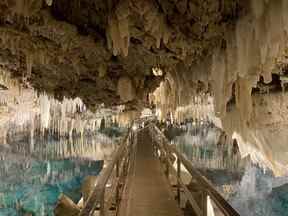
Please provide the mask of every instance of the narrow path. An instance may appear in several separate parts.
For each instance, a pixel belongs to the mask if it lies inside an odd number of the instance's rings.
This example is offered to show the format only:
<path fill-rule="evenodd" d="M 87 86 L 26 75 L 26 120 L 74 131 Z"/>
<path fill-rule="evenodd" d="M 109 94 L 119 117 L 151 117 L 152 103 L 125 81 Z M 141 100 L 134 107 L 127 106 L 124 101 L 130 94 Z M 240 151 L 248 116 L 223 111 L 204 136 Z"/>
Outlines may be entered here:
<path fill-rule="evenodd" d="M 130 171 L 128 179 L 129 188 L 127 196 L 122 202 L 120 210 L 120 216 L 163 216 L 161 215 L 170 216 L 181 216 L 183 215 L 174 198 L 169 183 L 164 174 L 159 160 L 153 156 L 153 151 L 152 140 L 148 131 L 145 130 L 138 133 L 138 138 L 136 156 L 134 168 Z"/>

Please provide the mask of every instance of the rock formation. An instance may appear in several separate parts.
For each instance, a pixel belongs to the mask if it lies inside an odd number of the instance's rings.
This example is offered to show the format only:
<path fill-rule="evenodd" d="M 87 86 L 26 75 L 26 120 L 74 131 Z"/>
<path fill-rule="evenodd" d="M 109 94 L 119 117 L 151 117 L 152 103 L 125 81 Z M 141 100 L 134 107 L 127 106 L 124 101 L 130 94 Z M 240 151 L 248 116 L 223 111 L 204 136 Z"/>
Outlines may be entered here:
<path fill-rule="evenodd" d="M 79 214 L 80 210 L 80 208 L 68 197 L 63 194 L 62 194 L 58 201 L 57 205 L 54 211 L 55 216 L 65 216 L 63 215 L 72 216 L 77 216 Z"/>
<path fill-rule="evenodd" d="M 281 175 L 287 172 L 287 162 L 285 158 L 287 153 L 286 136 L 282 131 L 287 129 L 286 119 L 285 115 L 287 108 L 285 104 L 287 81 L 287 56 L 287 15 L 286 11 L 287 1 L 251 1 L 246 9 L 246 13 L 237 20 L 233 29 L 224 33 L 221 44 L 213 49 L 213 53 L 195 64 L 191 69 L 185 64 L 181 65 L 182 75 L 177 71 L 168 72 L 165 82 L 154 94 L 154 102 L 156 92 L 156 104 L 160 109 L 164 103 L 165 110 L 177 116 L 177 109 L 188 104 L 197 105 L 197 101 L 190 100 L 201 92 L 208 93 L 214 98 L 214 109 L 216 116 L 220 118 L 224 130 L 232 137 L 237 139 L 243 156 L 250 154 L 254 162 L 273 170 L 275 174 Z M 165 95 L 158 96 L 158 90 L 168 93 L 171 97 L 167 100 Z M 191 118 L 197 118 L 197 114 L 193 114 L 189 110 Z"/>
<path fill-rule="evenodd" d="M 61 0 L 52 1 L 13 0 L 0 2 L 0 29 L 1 47 L 0 52 L 1 60 L 0 64 L 2 68 L 24 83 L 28 83 L 36 89 L 61 99 L 65 96 L 69 98 L 80 97 L 89 108 L 103 102 L 108 105 L 114 105 L 123 103 L 117 90 L 118 80 L 123 77 L 129 77 L 133 83 L 137 97 L 133 98 L 132 109 L 146 102 L 147 94 L 155 89 L 162 79 L 153 75 L 152 68 L 156 66 L 166 70 L 176 69 L 176 65 L 183 64 L 189 66 L 203 56 L 207 55 L 222 37 L 226 27 L 230 25 L 239 16 L 241 6 L 238 1 L 191 1 L 182 0 L 176 1 L 137 0 L 103 1 L 72 0 L 68 2 Z M 232 18 L 226 21 L 227 17 Z"/>
<path fill-rule="evenodd" d="M 126 123 L 140 114 L 138 113 L 152 101 L 162 119 L 168 116 L 177 122 L 187 118 L 201 119 L 209 117 L 217 121 L 229 135 L 237 139 L 243 156 L 250 153 L 254 161 L 274 170 L 275 174 L 287 173 L 287 148 L 285 144 L 287 124 L 285 101 L 288 81 L 287 62 L 288 4 L 286 0 L 166 0 L 98 0 L 94 1 L 84 0 L 5 0 L 0 2 L 0 70 L 24 89 L 34 89 L 39 94 L 62 101 L 79 98 L 88 110 L 95 111 L 102 103 L 107 107 L 123 105 L 128 112 L 117 117 Z M 41 123 L 45 129 L 49 120 L 47 116 L 42 116 Z M 42 109 L 47 113 L 49 109 L 47 97 L 42 100 L 45 105 Z M 71 127 L 61 121 L 61 128 Z M 197 108 L 199 104 L 204 105 L 205 109 Z M 0 82 L 4 89 L 9 87 Z"/>

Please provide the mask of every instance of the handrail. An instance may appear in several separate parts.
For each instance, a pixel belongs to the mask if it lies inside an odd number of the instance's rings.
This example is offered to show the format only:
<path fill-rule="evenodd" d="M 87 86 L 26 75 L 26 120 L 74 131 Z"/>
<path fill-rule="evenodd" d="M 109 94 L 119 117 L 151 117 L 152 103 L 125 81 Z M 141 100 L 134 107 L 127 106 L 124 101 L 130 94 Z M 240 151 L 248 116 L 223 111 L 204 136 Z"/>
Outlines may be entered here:
<path fill-rule="evenodd" d="M 87 202 L 79 214 L 79 216 L 89 216 L 93 214 L 95 210 L 98 206 L 100 203 L 100 215 L 103 216 L 105 215 L 104 205 L 105 197 L 105 191 L 107 183 L 111 176 L 115 167 L 116 167 L 116 170 L 117 174 L 115 175 L 119 175 L 119 162 L 123 161 L 126 158 L 122 156 L 125 154 L 125 150 L 130 147 L 130 146 L 133 141 L 132 133 L 133 133 L 131 129 L 129 129 L 129 130 L 121 144 L 118 148 L 117 151 L 114 152 L 112 156 L 112 160 L 105 169 L 103 169 L 98 178 L 98 180 L 97 184 L 88 199 Z"/>
<path fill-rule="evenodd" d="M 168 146 L 176 155 L 180 160 L 181 162 L 188 171 L 197 181 L 203 188 L 205 188 L 208 193 L 217 206 L 225 215 L 230 216 L 240 216 L 240 215 L 222 196 L 211 184 L 204 176 L 202 176 L 200 172 L 192 167 L 191 162 L 184 157 L 175 147 L 176 146 Z"/>
<path fill-rule="evenodd" d="M 222 196 L 204 176 L 197 170 L 192 166 L 192 163 L 183 156 L 174 145 L 170 145 L 167 143 L 170 143 L 165 136 L 159 129 L 155 124 L 151 124 L 152 128 L 155 130 L 156 134 L 159 134 L 164 141 L 163 143 L 165 147 L 164 147 L 166 151 L 166 154 L 175 154 L 177 158 L 177 166 L 179 170 L 181 163 L 183 164 L 186 169 L 190 174 L 197 182 L 208 194 L 225 216 L 240 216 L 240 215 Z M 194 201 L 188 199 L 196 213 L 200 216 L 203 213 L 199 213 L 199 209 L 195 205 Z M 180 171 L 178 170 L 177 169 L 177 173 Z M 185 187 L 184 190 L 185 192 Z"/>

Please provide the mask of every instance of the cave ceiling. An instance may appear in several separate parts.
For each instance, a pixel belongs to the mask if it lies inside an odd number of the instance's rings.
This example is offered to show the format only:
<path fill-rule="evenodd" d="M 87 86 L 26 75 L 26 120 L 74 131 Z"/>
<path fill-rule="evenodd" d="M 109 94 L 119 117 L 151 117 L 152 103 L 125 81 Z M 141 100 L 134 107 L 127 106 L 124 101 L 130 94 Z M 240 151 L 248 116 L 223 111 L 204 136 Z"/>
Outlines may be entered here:
<path fill-rule="evenodd" d="M 159 68 L 166 73 L 170 71 L 174 73 L 180 73 L 184 70 L 189 72 L 190 67 L 210 55 L 215 47 L 223 46 L 223 39 L 225 34 L 233 29 L 235 22 L 241 14 L 246 12 L 244 8 L 245 2 L 237 0 L 93 0 L 45 0 L 1 0 L 0 5 L 0 67 L 22 82 L 23 86 L 31 86 L 40 92 L 44 92 L 59 99 L 80 97 L 86 105 L 92 109 L 99 104 L 113 105 L 126 104 L 129 108 L 134 109 L 147 104 L 148 94 L 154 91 L 158 87 L 164 76 L 154 76 L 152 68 Z M 125 89 L 128 84 L 130 93 L 125 93 Z"/>
<path fill-rule="evenodd" d="M 122 105 L 124 116 L 125 121 L 136 118 L 143 107 L 153 104 L 162 120 L 169 116 L 177 121 L 214 117 L 229 137 L 237 140 L 242 156 L 249 155 L 253 161 L 271 169 L 278 175 L 286 174 L 288 169 L 287 129 L 288 53 L 288 0 L 282 0 L 92 0 L 0 0 L 0 91 L 5 91 L 11 87 L 5 83 L 11 79 L 23 88 L 30 89 L 34 88 L 43 99 L 47 95 L 60 100 L 81 99 L 89 111 L 96 111 L 100 107 L 113 107 Z"/>

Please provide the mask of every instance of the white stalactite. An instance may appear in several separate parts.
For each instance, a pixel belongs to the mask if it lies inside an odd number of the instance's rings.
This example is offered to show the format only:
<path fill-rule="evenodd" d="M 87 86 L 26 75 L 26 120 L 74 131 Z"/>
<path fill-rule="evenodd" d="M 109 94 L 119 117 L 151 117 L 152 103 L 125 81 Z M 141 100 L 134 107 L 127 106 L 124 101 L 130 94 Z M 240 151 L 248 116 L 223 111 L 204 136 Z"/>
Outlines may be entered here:
<path fill-rule="evenodd" d="M 45 94 L 43 95 L 41 95 L 39 99 L 40 99 L 40 106 L 41 124 L 43 128 L 47 129 L 49 127 L 50 113 L 50 107 L 51 103 L 47 95 Z"/>
<path fill-rule="evenodd" d="M 196 65 L 190 71 L 185 74 L 179 71 L 166 73 L 166 78 L 157 90 L 150 96 L 150 100 L 156 105 L 158 112 L 161 116 L 160 119 L 165 119 L 168 113 L 175 113 L 175 118 L 181 121 L 188 117 L 202 118 L 198 108 L 198 103 L 193 98 L 196 93 L 193 89 L 196 85 L 191 87 L 190 81 L 199 81 L 210 84 L 214 104 L 213 113 L 221 119 L 223 129 L 232 137 L 233 133 L 238 133 L 237 139 L 243 146 L 245 155 L 250 152 L 251 156 L 255 163 L 268 167 L 273 170 L 276 175 L 284 175 L 288 170 L 286 156 L 287 148 L 280 143 L 286 143 L 287 136 L 283 133 L 283 129 L 287 130 L 287 120 L 285 115 L 286 93 L 259 95 L 252 95 L 252 89 L 256 86 L 261 76 L 266 84 L 272 81 L 272 73 L 280 75 L 282 89 L 286 84 L 286 79 L 283 75 L 279 65 L 286 64 L 288 32 L 288 16 L 287 14 L 288 4 L 286 0 L 272 1 L 251 0 L 251 12 L 237 20 L 235 34 L 226 33 L 226 48 L 219 48 L 214 51 L 213 58 L 205 60 L 202 64 Z M 261 118 L 257 118 L 259 112 L 263 114 Z M 263 99 L 260 107 L 261 102 L 259 98 Z M 266 93 L 269 92 L 268 86 Z M 192 80 L 188 79 L 193 76 Z M 277 141 L 277 145 L 273 144 Z"/>
<path fill-rule="evenodd" d="M 52 6 L 53 2 L 53 0 L 45 0 L 45 1 L 48 6 Z"/>

